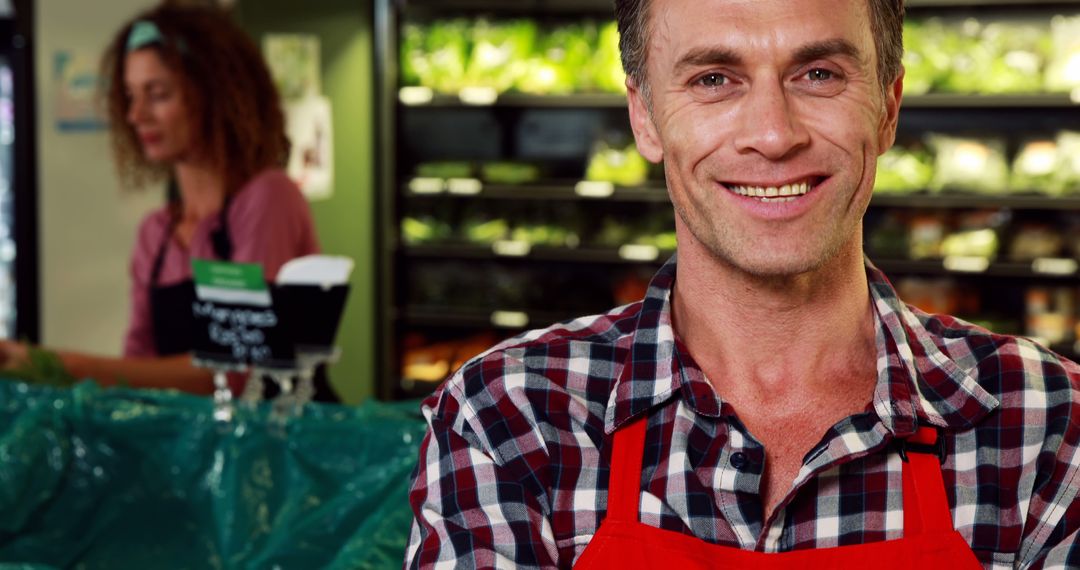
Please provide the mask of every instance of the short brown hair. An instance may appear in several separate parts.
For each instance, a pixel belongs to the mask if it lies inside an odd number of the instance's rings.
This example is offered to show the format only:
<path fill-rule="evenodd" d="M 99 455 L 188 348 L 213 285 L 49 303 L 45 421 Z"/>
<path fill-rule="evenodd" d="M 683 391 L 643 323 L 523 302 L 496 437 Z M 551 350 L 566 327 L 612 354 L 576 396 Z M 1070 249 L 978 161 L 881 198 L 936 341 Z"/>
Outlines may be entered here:
<path fill-rule="evenodd" d="M 105 52 L 102 62 L 103 90 L 116 165 L 125 187 L 137 187 L 167 178 L 168 170 L 144 158 L 135 129 L 127 122 L 129 103 L 124 82 L 124 73 L 128 38 L 136 22 L 148 22 L 156 26 L 162 38 L 148 45 L 160 55 L 165 65 L 178 74 L 201 149 L 225 175 L 226 194 L 233 194 L 261 170 L 286 163 L 289 147 L 279 95 L 266 64 L 257 46 L 222 9 L 210 6 L 167 2 L 140 14 L 120 29 Z"/>
<path fill-rule="evenodd" d="M 615 0 L 614 10 L 620 37 L 619 44 L 624 70 L 648 101 L 648 89 L 646 81 L 646 64 L 650 23 L 649 12 L 652 0 Z M 886 91 L 890 84 L 900 75 L 903 52 L 903 32 L 904 0 L 868 0 L 871 28 L 878 60 L 878 78 L 882 90 Z"/>

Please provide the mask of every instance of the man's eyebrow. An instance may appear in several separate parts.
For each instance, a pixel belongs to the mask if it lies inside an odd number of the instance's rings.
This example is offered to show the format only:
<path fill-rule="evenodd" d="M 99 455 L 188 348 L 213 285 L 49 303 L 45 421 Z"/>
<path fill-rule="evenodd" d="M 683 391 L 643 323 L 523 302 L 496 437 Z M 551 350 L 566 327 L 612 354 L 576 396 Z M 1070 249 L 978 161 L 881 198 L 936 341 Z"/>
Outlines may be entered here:
<path fill-rule="evenodd" d="M 734 50 L 722 47 L 704 47 L 693 49 L 682 56 L 675 64 L 674 70 L 677 75 L 689 68 L 704 67 L 715 65 L 725 65 L 738 66 L 743 63 L 743 58 Z M 815 60 L 839 55 L 859 60 L 863 59 L 863 53 L 850 41 L 843 39 L 830 39 L 807 44 L 799 48 L 793 56 L 793 61 L 801 65 Z"/>
<path fill-rule="evenodd" d="M 675 73 L 679 74 L 684 70 L 688 68 L 692 68 L 716 65 L 730 65 L 737 66 L 741 64 L 743 60 L 736 52 L 730 49 L 719 47 L 705 47 L 701 48 L 696 48 L 683 55 L 675 64 L 674 69 Z"/>
<path fill-rule="evenodd" d="M 815 60 L 826 58 L 833 56 L 844 56 L 861 61 L 863 58 L 863 53 L 853 44 L 847 40 L 841 39 L 831 39 L 818 42 L 813 42 L 803 46 L 796 51 L 793 57 L 793 61 L 798 64 L 803 64 L 811 62 Z"/>

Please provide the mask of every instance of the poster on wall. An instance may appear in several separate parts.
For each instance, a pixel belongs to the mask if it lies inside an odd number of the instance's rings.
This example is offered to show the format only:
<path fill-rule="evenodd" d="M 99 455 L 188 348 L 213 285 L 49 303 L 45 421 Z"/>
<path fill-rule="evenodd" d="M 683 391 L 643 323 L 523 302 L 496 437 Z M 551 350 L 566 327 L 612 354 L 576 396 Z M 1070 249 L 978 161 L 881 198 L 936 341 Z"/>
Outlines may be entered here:
<path fill-rule="evenodd" d="M 96 98 L 99 82 L 97 54 L 67 50 L 59 50 L 54 53 L 52 78 L 53 86 L 53 106 L 55 126 L 58 131 L 63 132 L 98 131 L 106 128 L 106 122 L 97 106 Z"/>
<path fill-rule="evenodd" d="M 292 145 L 287 169 L 288 173 L 298 184 L 310 201 L 331 198 L 333 187 L 333 139 L 331 102 L 321 93 L 320 58 L 321 45 L 317 36 L 297 34 L 269 34 L 263 37 L 263 51 L 283 100 L 288 135 Z"/>
<path fill-rule="evenodd" d="M 292 144 L 287 171 L 300 187 L 308 198 L 312 200 L 329 198 L 332 194 L 333 174 L 333 138 L 331 102 L 323 95 L 310 95 L 302 99 L 286 103 L 285 109 L 287 124 L 287 133 Z"/>

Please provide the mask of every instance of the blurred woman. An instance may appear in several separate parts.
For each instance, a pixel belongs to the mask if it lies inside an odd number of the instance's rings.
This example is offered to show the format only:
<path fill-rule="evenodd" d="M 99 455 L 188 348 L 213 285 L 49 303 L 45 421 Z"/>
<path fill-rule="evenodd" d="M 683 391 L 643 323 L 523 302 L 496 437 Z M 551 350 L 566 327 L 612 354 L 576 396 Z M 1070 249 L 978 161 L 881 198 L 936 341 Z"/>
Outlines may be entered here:
<path fill-rule="evenodd" d="M 282 264 L 296 257 L 318 252 L 319 247 L 309 208 L 299 189 L 281 169 L 289 152 L 280 100 L 267 67 L 254 43 L 220 9 L 203 6 L 178 6 L 167 3 L 137 16 L 114 36 L 102 62 L 103 75 L 108 79 L 106 97 L 115 160 L 124 186 L 133 187 L 169 180 L 170 194 L 167 205 L 149 214 L 141 223 L 131 261 L 131 314 L 122 359 L 59 351 L 53 352 L 5 341 L 0 347 L 7 368 L 17 367 L 28 361 L 55 360 L 74 378 L 90 377 L 106 385 L 122 382 L 137 387 L 176 388 L 198 394 L 214 390 L 210 374 L 191 365 L 194 325 L 191 310 L 194 293 L 191 259 L 199 258 L 262 264 L 267 281 L 273 280 Z M 317 399 L 333 399 L 323 376 L 317 386 Z M 243 377 L 232 378 L 234 392 L 242 388 Z"/>

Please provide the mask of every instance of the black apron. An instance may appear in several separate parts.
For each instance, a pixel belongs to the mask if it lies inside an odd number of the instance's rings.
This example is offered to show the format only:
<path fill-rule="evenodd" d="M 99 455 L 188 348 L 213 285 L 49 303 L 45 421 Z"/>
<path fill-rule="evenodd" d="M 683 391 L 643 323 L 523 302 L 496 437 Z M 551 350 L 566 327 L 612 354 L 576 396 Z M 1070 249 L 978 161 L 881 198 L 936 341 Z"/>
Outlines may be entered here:
<path fill-rule="evenodd" d="M 192 310 L 196 297 L 194 280 L 190 279 L 168 286 L 158 286 L 158 282 L 169 242 L 175 229 L 176 217 L 171 215 L 169 225 L 155 257 L 149 281 L 149 300 L 154 343 L 158 356 L 169 356 L 192 352 L 194 348 L 195 320 Z M 227 199 L 221 210 L 219 228 L 210 235 L 215 255 L 221 260 L 228 261 L 232 259 L 232 244 L 227 225 L 227 212 L 231 202 Z M 340 400 L 329 383 L 325 365 L 319 365 L 316 370 L 314 382 L 315 393 L 313 399 L 322 402 L 339 402 Z M 264 397 L 273 398 L 281 391 L 276 382 L 264 377 L 258 380 L 263 382 Z M 253 377 L 247 381 L 256 381 Z"/>

